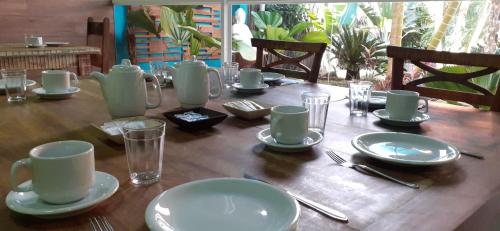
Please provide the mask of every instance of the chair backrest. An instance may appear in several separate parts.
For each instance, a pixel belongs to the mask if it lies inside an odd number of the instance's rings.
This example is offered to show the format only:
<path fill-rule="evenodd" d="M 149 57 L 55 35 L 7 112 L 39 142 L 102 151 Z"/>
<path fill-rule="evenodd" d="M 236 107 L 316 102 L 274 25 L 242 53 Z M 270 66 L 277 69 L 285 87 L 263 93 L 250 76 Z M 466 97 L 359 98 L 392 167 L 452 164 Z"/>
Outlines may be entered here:
<path fill-rule="evenodd" d="M 392 46 L 387 46 L 387 56 L 393 58 L 392 77 L 392 89 L 417 91 L 424 96 L 446 100 L 458 101 L 476 105 L 490 106 L 492 111 L 500 111 L 500 90 L 497 90 L 495 95 L 486 89 L 467 80 L 496 72 L 500 69 L 500 55 L 467 53 L 456 53 L 417 49 Z M 424 63 L 437 63 L 479 67 L 485 68 L 474 72 L 459 74 L 445 72 L 429 66 Z M 425 71 L 430 72 L 432 76 L 414 80 L 404 83 L 403 79 L 404 75 L 404 64 L 406 60 Z M 451 82 L 460 84 L 478 92 L 476 93 L 471 93 L 426 87 L 420 84 L 431 83 L 432 82 Z"/>
<path fill-rule="evenodd" d="M 111 59 L 111 42 L 110 21 L 108 17 L 104 18 L 102 22 L 97 22 L 91 17 L 89 17 L 87 23 L 87 45 L 92 46 L 96 46 L 101 48 L 101 55 L 92 55 L 91 60 L 91 64 L 100 68 L 103 73 L 107 73 L 110 67 Z"/>
<path fill-rule="evenodd" d="M 257 47 L 257 54 L 255 67 L 261 69 L 262 71 L 275 72 L 281 73 L 287 76 L 303 79 L 310 82 L 317 82 L 322 57 L 327 45 L 326 43 L 315 43 L 297 42 L 281 41 L 258 39 L 252 38 L 252 46 Z M 292 56 L 282 53 L 289 51 L 299 53 L 299 56 Z M 286 68 L 279 68 L 276 66 L 281 66 L 283 65 L 295 67 L 294 70 Z M 309 66 L 304 65 L 304 61 L 310 60 L 311 58 L 313 63 Z M 267 57 L 264 57 L 264 49 L 267 53 Z"/>

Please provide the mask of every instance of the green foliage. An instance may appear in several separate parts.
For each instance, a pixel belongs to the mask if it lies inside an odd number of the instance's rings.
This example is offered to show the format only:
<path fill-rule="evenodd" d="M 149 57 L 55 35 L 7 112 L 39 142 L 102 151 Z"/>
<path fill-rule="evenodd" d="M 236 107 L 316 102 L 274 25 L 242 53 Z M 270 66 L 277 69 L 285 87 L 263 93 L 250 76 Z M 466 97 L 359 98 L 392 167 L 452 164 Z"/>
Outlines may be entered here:
<path fill-rule="evenodd" d="M 358 72 L 363 68 L 372 68 L 383 62 L 386 55 L 385 52 L 385 44 L 376 36 L 375 36 L 366 30 L 360 30 L 346 26 L 342 26 L 339 30 L 338 34 L 333 35 L 330 50 L 338 60 L 339 67 L 349 71 Z"/>
<path fill-rule="evenodd" d="M 415 3 L 408 6 L 405 12 L 403 33 L 402 42 L 402 46 L 405 47 L 420 48 L 425 49 L 428 45 L 434 31 L 433 20 L 424 4 Z"/>
<path fill-rule="evenodd" d="M 179 5 L 174 6 L 161 6 L 160 11 L 160 25 L 158 28 L 149 15 L 149 13 L 143 10 L 132 11 L 128 13 L 127 18 L 128 25 L 131 27 L 136 27 L 144 29 L 151 33 L 155 34 L 158 37 L 160 37 L 160 32 L 164 32 L 174 43 L 181 46 L 186 44 L 190 45 L 191 54 L 196 55 L 198 54 L 201 47 L 214 47 L 221 48 L 221 42 L 211 37 L 200 32 L 196 29 L 196 25 L 193 19 L 193 9 L 198 6 L 186 5 L 187 6 Z"/>
<path fill-rule="evenodd" d="M 486 89 L 493 94 L 495 94 L 498 88 L 500 80 L 500 72 L 496 72 L 491 74 L 475 78 L 469 80 L 469 82 L 473 83 Z M 465 92 L 472 93 L 479 93 L 471 88 L 456 83 L 450 82 L 432 82 L 430 83 L 425 83 L 426 87 L 438 88 L 448 90 Z M 458 74 L 462 74 L 474 72 L 484 69 L 480 67 L 458 66 L 445 66 L 439 69 L 439 70 L 444 72 Z M 433 76 L 432 74 L 428 76 Z"/>
<path fill-rule="evenodd" d="M 307 10 L 303 4 L 267 4 L 266 6 L 266 10 L 271 12 L 275 12 L 281 15 L 283 19 L 282 22 L 282 27 L 289 30 L 299 23 L 307 21 Z"/>
<path fill-rule="evenodd" d="M 372 23 L 374 25 L 378 27 L 381 27 L 381 24 L 382 20 L 380 16 L 375 13 L 375 11 L 370 5 L 366 4 L 360 4 L 359 7 L 367 17 Z"/>
<path fill-rule="evenodd" d="M 278 26 L 281 25 L 282 21 L 281 15 L 275 12 L 262 11 L 260 12 L 251 12 L 253 19 L 254 23 L 259 30 L 257 31 L 252 31 L 253 36 L 257 38 L 273 40 L 288 41 L 320 42 L 323 42 L 329 44 L 330 40 L 326 34 L 322 31 L 306 31 L 310 28 L 314 26 L 314 22 L 301 22 L 293 26 L 291 30 Z"/>
<path fill-rule="evenodd" d="M 256 12 L 252 11 L 251 13 L 255 26 L 260 30 L 264 30 L 269 26 L 275 27 L 279 27 L 282 23 L 282 17 L 279 13 L 275 12 L 264 11 Z"/>
<path fill-rule="evenodd" d="M 237 40 L 233 40 L 232 43 L 232 45 L 233 49 L 237 50 L 243 58 L 243 59 L 248 60 L 256 60 L 256 53 L 255 51 L 252 47 L 245 43 L 241 41 Z"/>
<path fill-rule="evenodd" d="M 158 37 L 160 37 L 160 33 L 161 29 L 155 25 L 154 21 L 150 17 L 148 11 L 147 13 L 145 9 L 141 9 L 143 10 L 130 11 L 127 16 L 127 20 L 128 26 L 133 28 L 134 27 L 141 28 L 153 34 Z"/>

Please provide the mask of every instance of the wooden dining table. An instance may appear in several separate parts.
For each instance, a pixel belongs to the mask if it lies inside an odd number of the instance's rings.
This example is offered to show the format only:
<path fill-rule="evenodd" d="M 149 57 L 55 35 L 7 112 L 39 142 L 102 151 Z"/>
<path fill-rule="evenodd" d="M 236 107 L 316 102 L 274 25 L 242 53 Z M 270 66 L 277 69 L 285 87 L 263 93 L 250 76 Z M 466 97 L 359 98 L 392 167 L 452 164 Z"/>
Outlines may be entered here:
<path fill-rule="evenodd" d="M 332 97 L 323 141 L 309 150 L 296 153 L 282 153 L 268 149 L 256 139 L 256 134 L 269 126 L 269 117 L 248 121 L 231 116 L 211 129 L 196 131 L 179 130 L 173 123 L 167 122 L 162 174 L 160 182 L 146 187 L 137 187 L 131 184 L 124 147 L 112 142 L 90 125 L 111 119 L 97 81 L 92 79 L 80 80 L 81 91 L 69 99 L 61 100 L 42 100 L 30 94 L 26 103 L 20 104 L 8 104 L 4 96 L 0 96 L 0 176 L 0 197 L 5 198 L 11 189 L 9 183 L 9 168 L 15 160 L 28 157 L 29 149 L 44 143 L 61 140 L 84 140 L 94 144 L 96 170 L 112 174 L 120 181 L 119 189 L 113 196 L 83 214 L 61 219 L 44 219 L 12 212 L 3 203 L 0 207 L 0 230 L 89 230 L 89 216 L 105 215 L 116 230 L 146 230 L 145 211 L 149 201 L 164 191 L 187 182 L 208 178 L 229 177 L 240 178 L 246 173 L 259 177 L 301 195 L 343 212 L 350 218 L 348 224 L 333 220 L 306 207 L 302 207 L 297 230 L 311 231 L 342 230 L 444 230 L 463 229 L 487 230 L 499 225 L 497 219 L 500 208 L 491 205 L 499 204 L 500 176 L 500 113 L 479 111 L 473 108 L 431 102 L 429 112 L 431 119 L 414 128 L 401 128 L 384 125 L 370 113 L 365 117 L 351 117 L 345 96 L 347 89 L 319 84 L 304 83 L 269 88 L 263 94 L 251 95 L 242 95 L 227 91 L 220 98 L 209 100 L 207 108 L 223 112 L 222 103 L 243 98 L 254 99 L 275 105 L 301 105 L 300 94 L 306 91 L 327 91 Z M 379 131 L 396 131 L 420 134 L 447 142 L 462 150 L 486 156 L 484 160 L 463 156 L 451 164 L 433 167 L 410 167 L 393 165 L 372 159 L 356 151 L 351 144 L 351 139 L 357 135 Z M 387 174 L 422 185 L 420 189 L 412 189 L 378 177 L 361 173 L 335 164 L 325 153 L 330 148 L 346 159 L 366 164 Z M 173 110 L 179 106 L 174 89 L 166 88 L 163 92 L 161 107 L 147 111 L 146 116 L 165 120 L 162 113 Z M 24 181 L 31 177 L 27 169 L 21 177 Z"/>

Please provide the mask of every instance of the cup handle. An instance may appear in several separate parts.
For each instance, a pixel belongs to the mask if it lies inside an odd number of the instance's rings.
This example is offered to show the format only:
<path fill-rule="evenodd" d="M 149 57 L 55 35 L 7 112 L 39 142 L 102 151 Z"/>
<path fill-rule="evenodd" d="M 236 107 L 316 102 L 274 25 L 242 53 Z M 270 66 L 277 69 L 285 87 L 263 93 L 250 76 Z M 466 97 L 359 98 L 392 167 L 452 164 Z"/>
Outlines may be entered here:
<path fill-rule="evenodd" d="M 25 192 L 32 191 L 32 185 L 21 187 L 17 184 L 17 179 L 16 181 L 17 175 L 17 169 L 20 167 L 24 166 L 30 168 L 31 168 L 31 160 L 30 158 L 26 158 L 16 161 L 12 166 L 10 172 L 10 181 L 12 190 L 16 192 Z"/>
<path fill-rule="evenodd" d="M 216 93 L 215 94 L 209 93 L 209 98 L 214 99 L 212 98 L 217 98 L 221 96 L 223 89 L 223 83 L 220 74 L 218 70 L 214 68 L 208 68 L 208 73 L 213 72 L 215 73 L 218 80 L 218 89 Z"/>
<path fill-rule="evenodd" d="M 71 83 L 72 86 L 75 87 L 77 86 L 79 82 L 78 78 L 76 74 L 72 72 L 70 72 L 70 77 L 73 79 Z"/>
<path fill-rule="evenodd" d="M 428 111 L 428 100 L 429 99 L 425 98 L 420 97 L 419 100 L 423 100 L 425 103 L 425 111 L 418 110 L 421 111 L 423 113 L 427 113 Z"/>
<path fill-rule="evenodd" d="M 152 104 L 149 102 L 149 98 L 146 90 L 146 107 L 147 109 L 151 109 L 159 107 L 162 101 L 162 96 L 160 84 L 158 78 L 157 79 L 154 75 L 147 73 L 143 73 L 144 81 L 148 76 L 151 77 L 152 77 L 153 83 L 155 85 L 155 89 L 157 93 L 158 97 L 158 100 L 156 104 Z"/>

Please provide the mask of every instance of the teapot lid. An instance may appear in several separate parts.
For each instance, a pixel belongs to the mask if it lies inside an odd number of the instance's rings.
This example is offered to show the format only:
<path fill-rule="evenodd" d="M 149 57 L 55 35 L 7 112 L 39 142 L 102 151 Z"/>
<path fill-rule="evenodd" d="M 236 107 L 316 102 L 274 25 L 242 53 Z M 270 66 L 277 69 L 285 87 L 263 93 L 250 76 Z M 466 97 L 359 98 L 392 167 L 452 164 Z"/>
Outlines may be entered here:
<path fill-rule="evenodd" d="M 175 64 L 175 66 L 186 65 L 193 65 L 206 66 L 205 62 L 204 62 L 201 60 L 197 60 L 196 56 L 195 55 L 191 56 L 192 60 L 188 61 L 183 61 Z"/>
<path fill-rule="evenodd" d="M 113 65 L 111 70 L 113 71 L 128 72 L 133 72 L 140 71 L 141 69 L 140 67 L 136 65 L 132 65 L 130 60 L 128 59 L 122 59 L 121 64 Z"/>

